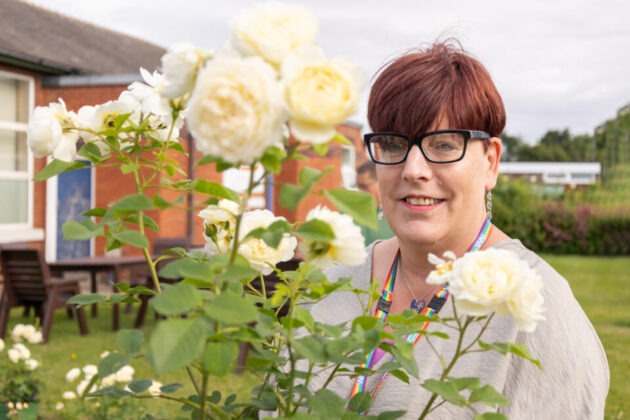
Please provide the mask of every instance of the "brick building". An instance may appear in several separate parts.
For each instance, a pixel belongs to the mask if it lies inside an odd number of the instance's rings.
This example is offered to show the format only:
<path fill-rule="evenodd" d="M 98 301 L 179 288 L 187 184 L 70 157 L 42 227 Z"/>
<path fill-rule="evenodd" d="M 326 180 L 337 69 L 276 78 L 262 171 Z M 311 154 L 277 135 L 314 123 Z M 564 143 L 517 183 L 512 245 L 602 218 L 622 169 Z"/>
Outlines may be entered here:
<path fill-rule="evenodd" d="M 44 249 L 48 260 L 84 255 L 99 255 L 105 252 L 104 239 L 98 238 L 94 241 L 62 241 L 61 226 L 65 220 L 75 218 L 89 207 L 104 207 L 133 192 L 133 182 L 126 180 L 117 168 L 84 169 L 67 173 L 44 182 L 31 182 L 32 177 L 45 166 L 47 160 L 34 158 L 26 144 L 26 130 L 30 113 L 34 107 L 48 104 L 62 98 L 70 109 L 77 111 L 81 106 L 99 104 L 116 98 L 133 81 L 139 80 L 138 68 L 143 67 L 150 71 L 157 69 L 164 49 L 153 44 L 76 20 L 18 0 L 0 0 L 0 179 L 0 195 L 9 198 L 0 211 L 0 243 L 26 242 Z M 334 188 L 354 183 L 355 148 L 334 143 L 325 157 L 310 156 L 308 164 L 322 169 L 332 165 L 335 170 L 320 181 L 318 188 Z M 159 224 L 161 237 L 188 236 L 197 244 L 202 243 L 201 221 L 196 215 L 196 210 L 151 211 L 149 215 Z M 278 188 L 270 187 L 259 195 L 258 206 L 270 208 L 292 221 L 302 220 L 310 208 L 324 201 L 318 197 L 308 197 L 294 212 L 281 208 L 277 202 Z M 193 146 L 194 140 L 185 135 L 184 149 L 190 151 L 189 158 L 178 157 L 181 166 L 195 177 L 227 183 L 234 173 L 218 174 L 210 164 L 192 170 L 193 164 L 200 156 Z M 288 162 L 281 174 L 275 177 L 274 183 L 295 182 L 304 161 Z M 339 131 L 361 148 L 360 127 L 349 124 L 338 127 Z M 173 193 L 161 191 L 165 199 L 174 199 Z M 197 203 L 201 197 L 188 197 L 188 203 Z M 139 252 L 126 247 L 121 251 L 126 254 Z M 157 236 L 149 231 L 149 240 Z"/>

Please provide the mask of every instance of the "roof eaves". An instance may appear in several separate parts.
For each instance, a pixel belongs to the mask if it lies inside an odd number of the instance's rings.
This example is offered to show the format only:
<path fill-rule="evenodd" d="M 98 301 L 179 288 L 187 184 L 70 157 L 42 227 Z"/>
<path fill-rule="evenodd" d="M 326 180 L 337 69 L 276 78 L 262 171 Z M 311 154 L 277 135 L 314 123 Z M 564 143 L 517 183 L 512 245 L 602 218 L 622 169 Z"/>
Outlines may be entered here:
<path fill-rule="evenodd" d="M 41 58 L 28 55 L 0 48 L 0 63 L 7 65 L 12 66 L 45 74 L 54 74 L 58 75 L 63 74 L 75 74 L 83 72 L 80 69 Z"/>
<path fill-rule="evenodd" d="M 128 85 L 137 81 L 142 82 L 143 80 L 139 73 L 134 73 L 130 74 L 104 74 L 82 75 L 70 75 L 52 76 L 44 77 L 42 80 L 42 87 L 61 87 L 84 86 L 111 86 Z"/>

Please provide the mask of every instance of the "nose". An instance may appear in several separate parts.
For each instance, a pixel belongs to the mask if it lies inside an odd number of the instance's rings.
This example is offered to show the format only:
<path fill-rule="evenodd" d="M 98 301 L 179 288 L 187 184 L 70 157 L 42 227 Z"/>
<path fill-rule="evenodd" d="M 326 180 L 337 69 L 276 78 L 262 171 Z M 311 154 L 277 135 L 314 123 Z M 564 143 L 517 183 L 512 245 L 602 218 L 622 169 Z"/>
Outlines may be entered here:
<path fill-rule="evenodd" d="M 410 182 L 425 181 L 432 179 L 432 169 L 429 162 L 426 159 L 417 145 L 414 145 L 409 152 L 407 158 L 403 164 L 404 166 L 402 174 L 403 179 Z"/>

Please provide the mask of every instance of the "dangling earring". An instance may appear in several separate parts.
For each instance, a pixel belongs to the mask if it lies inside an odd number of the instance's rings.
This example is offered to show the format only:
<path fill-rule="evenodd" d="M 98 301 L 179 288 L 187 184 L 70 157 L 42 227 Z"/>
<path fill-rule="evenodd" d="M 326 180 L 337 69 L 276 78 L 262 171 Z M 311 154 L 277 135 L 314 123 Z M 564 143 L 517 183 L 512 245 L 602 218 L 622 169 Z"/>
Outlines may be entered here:
<path fill-rule="evenodd" d="M 490 189 L 487 193 L 486 198 L 486 204 L 487 214 L 486 214 L 488 221 L 491 221 L 492 217 L 492 193 Z"/>
<path fill-rule="evenodd" d="M 377 216 L 378 220 L 383 220 L 384 215 L 382 207 L 379 205 Z"/>

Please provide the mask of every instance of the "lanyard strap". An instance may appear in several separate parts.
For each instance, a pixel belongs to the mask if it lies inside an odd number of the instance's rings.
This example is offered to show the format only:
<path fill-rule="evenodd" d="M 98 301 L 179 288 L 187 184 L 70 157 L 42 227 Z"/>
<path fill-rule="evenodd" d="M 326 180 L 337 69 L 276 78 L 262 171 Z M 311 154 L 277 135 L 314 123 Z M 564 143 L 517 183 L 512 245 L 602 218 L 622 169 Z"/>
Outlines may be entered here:
<path fill-rule="evenodd" d="M 400 256 L 400 250 L 398 250 L 389 271 L 387 279 L 382 290 L 381 297 L 378 301 L 375 313 L 375 317 L 385 323 L 393 298 L 393 292 Z M 438 313 L 448 298 L 449 294 L 448 287 L 447 283 L 443 288 L 439 290 L 420 314 L 430 317 Z M 471 252 L 479 250 L 485 243 L 490 234 L 492 226 L 491 222 L 486 218 L 475 240 L 467 252 Z M 356 376 L 349 398 L 350 401 L 357 393 L 365 391 L 367 375 Z M 406 336 L 406 340 L 414 345 L 418 342 L 422 335 L 421 333 L 428 327 L 428 321 L 422 325 L 420 332 L 413 333 Z M 389 372 L 385 372 L 378 381 L 370 393 L 373 398 L 380 386 L 389 375 Z M 361 368 L 371 367 L 375 352 L 373 348 L 368 357 L 366 363 L 360 365 Z M 366 415 L 367 411 L 359 414 Z"/>

